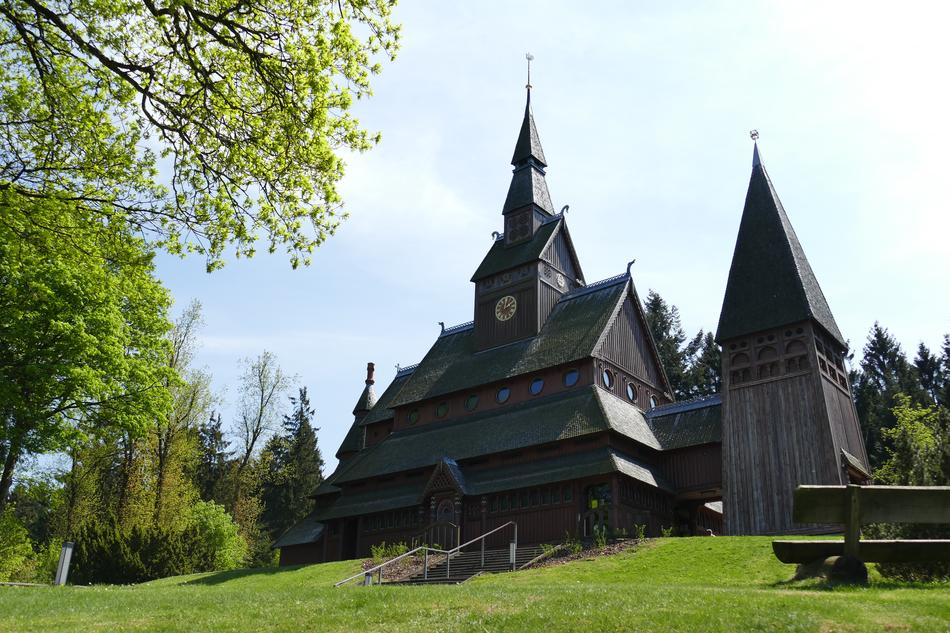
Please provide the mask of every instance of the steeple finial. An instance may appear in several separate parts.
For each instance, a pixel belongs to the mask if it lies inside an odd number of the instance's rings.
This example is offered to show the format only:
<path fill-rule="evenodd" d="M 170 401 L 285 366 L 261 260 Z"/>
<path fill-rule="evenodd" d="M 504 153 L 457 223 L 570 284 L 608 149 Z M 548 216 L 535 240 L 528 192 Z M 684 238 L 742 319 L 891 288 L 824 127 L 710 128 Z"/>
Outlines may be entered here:
<path fill-rule="evenodd" d="M 530 77 L 530 71 L 531 61 L 533 61 L 534 57 L 530 52 L 526 52 L 525 57 L 527 61 L 527 82 L 526 86 L 527 94 L 527 100 L 530 105 L 530 96 L 532 87 Z"/>
<path fill-rule="evenodd" d="M 759 137 L 759 133 L 757 129 L 752 129 L 749 134 L 754 143 L 753 162 L 753 168 L 761 165 L 761 162 L 759 154 L 757 145 L 757 141 Z"/>

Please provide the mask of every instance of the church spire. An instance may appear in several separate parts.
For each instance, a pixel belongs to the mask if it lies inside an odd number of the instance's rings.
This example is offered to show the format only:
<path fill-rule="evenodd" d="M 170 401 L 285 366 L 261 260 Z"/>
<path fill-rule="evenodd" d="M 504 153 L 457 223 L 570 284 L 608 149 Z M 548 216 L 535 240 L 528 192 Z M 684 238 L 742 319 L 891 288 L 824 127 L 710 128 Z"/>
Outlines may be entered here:
<path fill-rule="evenodd" d="M 719 322 L 717 340 L 721 341 L 809 319 L 816 321 L 831 336 L 841 344 L 845 343 L 813 271 L 762 162 L 756 142 L 753 151 L 753 166 Z M 753 139 L 757 139 L 758 133 L 753 131 Z"/>
<path fill-rule="evenodd" d="M 544 177 L 547 164 L 535 123 L 531 106 L 530 62 L 533 57 L 527 54 L 529 69 L 526 102 L 522 124 L 511 161 L 514 168 L 511 182 L 503 209 L 503 216 L 531 207 L 548 215 L 554 215 L 554 208 Z"/>

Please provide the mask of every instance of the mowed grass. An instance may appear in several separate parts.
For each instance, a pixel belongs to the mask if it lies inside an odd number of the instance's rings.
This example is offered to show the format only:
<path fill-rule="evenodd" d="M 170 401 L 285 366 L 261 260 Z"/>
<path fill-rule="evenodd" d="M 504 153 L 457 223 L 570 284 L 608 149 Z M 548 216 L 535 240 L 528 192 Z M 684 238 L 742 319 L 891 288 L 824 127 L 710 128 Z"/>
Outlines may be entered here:
<path fill-rule="evenodd" d="M 0 631 L 262 631 L 562 631 L 950 631 L 950 588 L 947 584 L 913 586 L 885 582 L 875 575 L 869 588 L 826 587 L 818 581 L 790 582 L 795 567 L 781 564 L 772 556 L 769 538 L 747 537 L 657 539 L 633 551 L 541 569 L 478 578 L 459 586 L 411 587 L 394 586 L 333 588 L 332 583 L 357 571 L 359 565 L 353 561 L 287 569 L 254 570 L 171 578 L 136 586 L 42 588 L 0 587 Z"/>

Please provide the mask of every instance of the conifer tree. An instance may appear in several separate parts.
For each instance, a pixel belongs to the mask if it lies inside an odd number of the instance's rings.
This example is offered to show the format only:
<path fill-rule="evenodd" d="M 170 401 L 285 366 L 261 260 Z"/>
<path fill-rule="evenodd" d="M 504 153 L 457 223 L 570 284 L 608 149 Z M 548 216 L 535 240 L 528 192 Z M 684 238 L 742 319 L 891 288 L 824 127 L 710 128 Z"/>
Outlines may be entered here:
<path fill-rule="evenodd" d="M 306 387 L 301 387 L 297 397 L 289 397 L 293 407 L 292 414 L 284 416 L 283 433 L 272 438 L 266 450 L 269 454 L 269 475 L 264 487 L 263 497 L 264 505 L 263 519 L 271 533 L 276 536 L 304 517 L 312 510 L 313 501 L 310 497 L 323 479 L 322 473 L 323 461 L 317 441 L 316 430 L 312 425 L 314 411 L 311 407 Z"/>
<path fill-rule="evenodd" d="M 653 337 L 661 363 L 665 370 L 674 394 L 678 398 L 688 397 L 688 389 L 686 383 L 687 362 L 683 347 L 687 337 L 682 327 L 679 312 L 676 306 L 668 304 L 656 291 L 650 290 L 644 306 L 646 319 Z"/>

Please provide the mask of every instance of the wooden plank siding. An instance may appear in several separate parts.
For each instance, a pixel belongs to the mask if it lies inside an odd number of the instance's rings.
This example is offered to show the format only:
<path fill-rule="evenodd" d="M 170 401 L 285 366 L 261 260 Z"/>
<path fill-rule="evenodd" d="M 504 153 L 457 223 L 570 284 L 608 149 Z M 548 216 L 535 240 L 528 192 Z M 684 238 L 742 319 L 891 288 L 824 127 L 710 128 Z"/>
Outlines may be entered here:
<path fill-rule="evenodd" d="M 792 515 L 793 491 L 797 485 L 841 483 L 834 442 L 814 373 L 806 372 L 778 379 L 735 386 L 729 385 L 728 372 L 724 372 L 727 384 L 724 396 L 722 458 L 725 531 L 729 534 L 752 534 L 775 533 L 793 530 Z"/>
<path fill-rule="evenodd" d="M 607 333 L 598 351 L 599 355 L 609 360 L 660 391 L 663 383 L 662 374 L 652 354 L 646 324 L 641 322 L 639 314 L 629 294 L 625 299 L 617 317 Z"/>

